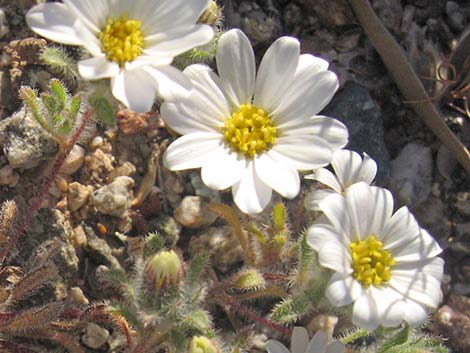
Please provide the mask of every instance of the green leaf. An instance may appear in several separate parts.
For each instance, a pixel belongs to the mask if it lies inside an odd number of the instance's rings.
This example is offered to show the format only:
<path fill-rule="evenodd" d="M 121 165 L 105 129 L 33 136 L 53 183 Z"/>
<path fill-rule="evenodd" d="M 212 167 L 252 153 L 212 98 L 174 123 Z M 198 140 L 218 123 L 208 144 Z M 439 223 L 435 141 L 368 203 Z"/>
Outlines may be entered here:
<path fill-rule="evenodd" d="M 93 109 L 99 122 L 103 123 L 104 125 L 111 126 L 115 125 L 116 122 L 115 117 L 115 112 L 113 107 L 110 101 L 103 97 L 93 97 L 95 98 L 90 98 L 89 102 Z"/>
<path fill-rule="evenodd" d="M 209 258 L 207 255 L 198 255 L 193 258 L 193 259 L 190 264 L 186 275 L 186 280 L 188 284 L 192 285 L 199 281 L 200 277 L 208 262 Z"/>
<path fill-rule="evenodd" d="M 48 114 L 52 116 L 58 113 L 58 105 L 56 99 L 49 94 L 47 93 L 43 93 L 42 95 L 41 93 L 41 98 L 42 102 L 46 108 L 48 112 Z"/>
<path fill-rule="evenodd" d="M 394 335 L 383 343 L 378 351 L 378 353 L 385 353 L 387 352 L 394 347 L 397 346 L 401 345 L 407 342 L 409 338 L 410 333 L 410 329 L 408 325 L 405 325 L 405 327 L 399 331 Z"/>
<path fill-rule="evenodd" d="M 74 96 L 70 102 L 69 113 L 72 121 L 75 121 L 78 113 L 81 106 L 81 98 L 78 96 Z"/>
<path fill-rule="evenodd" d="M 68 96 L 67 91 L 65 87 L 60 81 L 56 79 L 52 79 L 50 83 L 50 86 L 52 93 L 56 96 L 58 105 L 57 110 L 60 111 L 64 110 L 65 107 L 67 102 Z"/>
<path fill-rule="evenodd" d="M 310 306 L 308 301 L 304 296 L 300 295 L 299 296 L 286 298 L 275 306 L 272 311 L 272 320 L 277 323 L 281 323 L 285 324 L 288 323 L 292 323 L 298 320 L 301 316 L 305 314 Z"/>

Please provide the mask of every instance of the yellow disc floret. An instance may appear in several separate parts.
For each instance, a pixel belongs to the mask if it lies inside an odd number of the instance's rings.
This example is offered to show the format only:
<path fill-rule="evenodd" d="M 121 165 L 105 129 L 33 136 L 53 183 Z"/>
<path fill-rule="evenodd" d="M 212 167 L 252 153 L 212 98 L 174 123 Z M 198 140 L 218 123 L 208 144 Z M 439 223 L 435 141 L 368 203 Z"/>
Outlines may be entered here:
<path fill-rule="evenodd" d="M 108 59 L 118 63 L 121 67 L 127 62 L 133 61 L 137 56 L 141 55 L 144 44 L 144 38 L 141 29 L 141 21 L 129 19 L 126 13 L 117 19 L 108 18 L 106 25 L 99 35 L 103 51 Z"/>
<path fill-rule="evenodd" d="M 356 241 L 350 244 L 350 250 L 352 259 L 353 277 L 365 288 L 369 287 L 370 285 L 379 286 L 388 282 L 391 278 L 391 268 L 396 262 L 392 255 L 389 251 L 383 249 L 383 243 L 377 240 L 375 236 L 371 235 L 365 240 Z"/>
<path fill-rule="evenodd" d="M 232 115 L 226 122 L 222 130 L 225 142 L 235 151 L 239 152 L 251 158 L 256 154 L 260 154 L 270 149 L 275 142 L 277 131 L 270 118 L 264 110 L 250 104 L 242 104 Z"/>

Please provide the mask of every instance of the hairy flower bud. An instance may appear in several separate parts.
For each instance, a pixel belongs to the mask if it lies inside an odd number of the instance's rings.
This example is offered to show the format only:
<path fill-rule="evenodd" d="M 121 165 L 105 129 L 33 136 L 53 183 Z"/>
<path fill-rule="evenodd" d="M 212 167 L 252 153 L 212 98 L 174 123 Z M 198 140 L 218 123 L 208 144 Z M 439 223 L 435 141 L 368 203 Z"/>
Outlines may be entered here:
<path fill-rule="evenodd" d="M 157 291 L 168 286 L 176 286 L 179 282 L 184 269 L 181 261 L 177 254 L 172 250 L 168 251 L 160 251 L 147 263 L 147 272 L 152 285 L 154 285 Z"/>
<path fill-rule="evenodd" d="M 209 339 L 203 336 L 194 336 L 190 342 L 189 353 L 219 353 L 220 351 L 214 343 Z"/>

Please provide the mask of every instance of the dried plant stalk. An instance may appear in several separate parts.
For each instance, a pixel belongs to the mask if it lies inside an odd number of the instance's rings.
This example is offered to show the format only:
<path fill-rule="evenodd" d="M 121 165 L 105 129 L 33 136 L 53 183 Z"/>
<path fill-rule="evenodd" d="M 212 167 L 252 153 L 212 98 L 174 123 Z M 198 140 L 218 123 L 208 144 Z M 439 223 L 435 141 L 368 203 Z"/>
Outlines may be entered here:
<path fill-rule="evenodd" d="M 372 44 L 377 51 L 393 79 L 406 100 L 411 102 L 412 108 L 423 121 L 434 133 L 445 146 L 454 154 L 456 158 L 466 171 L 470 174 L 470 154 L 466 147 L 461 143 L 445 123 L 443 118 L 440 115 L 415 72 L 407 60 L 403 50 L 383 25 L 375 13 L 368 0 L 350 0 L 351 5 L 360 23 Z"/>

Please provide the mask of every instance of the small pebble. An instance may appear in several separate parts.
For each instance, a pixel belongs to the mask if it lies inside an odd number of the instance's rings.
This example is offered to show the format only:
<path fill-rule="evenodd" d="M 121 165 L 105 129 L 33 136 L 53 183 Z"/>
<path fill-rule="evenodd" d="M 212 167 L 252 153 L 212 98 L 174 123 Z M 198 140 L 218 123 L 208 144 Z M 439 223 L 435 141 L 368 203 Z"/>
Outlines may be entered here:
<path fill-rule="evenodd" d="M 182 201 L 179 206 L 175 209 L 174 214 L 175 220 L 184 226 L 190 228 L 199 228 L 205 226 L 210 225 L 216 220 L 217 216 L 213 213 L 208 210 L 206 202 L 202 198 L 198 196 L 186 196 Z"/>
<path fill-rule="evenodd" d="M 78 171 L 82 165 L 84 161 L 85 155 L 83 148 L 78 145 L 74 145 L 70 153 L 65 160 L 63 165 L 60 170 L 61 174 L 67 175 L 71 175 Z"/>
<path fill-rule="evenodd" d="M 76 211 L 86 204 L 89 198 L 92 191 L 92 187 L 85 186 L 77 182 L 69 183 L 67 194 L 68 207 L 71 212 L 75 212 Z"/>
<path fill-rule="evenodd" d="M 19 174 L 15 172 L 13 168 L 10 165 L 6 165 L 0 169 L 0 185 L 5 185 L 11 187 L 15 187 L 18 183 L 20 178 Z"/>
<path fill-rule="evenodd" d="M 70 290 L 70 299 L 75 303 L 81 305 L 85 305 L 89 304 L 89 301 L 85 296 L 81 288 L 77 287 L 72 287 Z"/>
<path fill-rule="evenodd" d="M 4 10 L 1 7 L 0 10 L 0 38 L 2 38 L 7 34 L 9 33 L 9 29 L 8 24 Z"/>
<path fill-rule="evenodd" d="M 93 349 L 97 349 L 104 345 L 107 341 L 109 337 L 109 332 L 105 329 L 93 323 L 88 323 L 85 335 L 82 336 L 83 343 L 87 346 Z"/>
<path fill-rule="evenodd" d="M 104 141 L 102 137 L 101 136 L 97 136 L 93 138 L 90 144 L 90 148 L 91 150 L 95 150 L 103 145 Z"/>
<path fill-rule="evenodd" d="M 93 192 L 91 196 L 91 202 L 97 209 L 101 213 L 121 218 L 125 218 L 131 205 L 133 198 L 133 194 L 132 189 L 135 183 L 132 178 L 125 176 L 119 176 L 111 183 Z"/>

